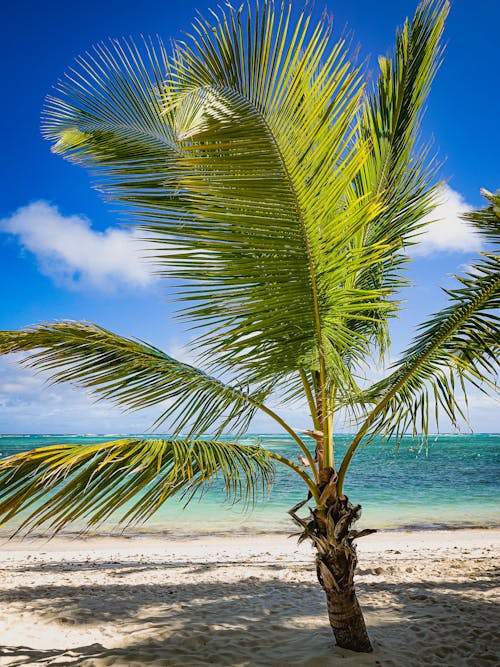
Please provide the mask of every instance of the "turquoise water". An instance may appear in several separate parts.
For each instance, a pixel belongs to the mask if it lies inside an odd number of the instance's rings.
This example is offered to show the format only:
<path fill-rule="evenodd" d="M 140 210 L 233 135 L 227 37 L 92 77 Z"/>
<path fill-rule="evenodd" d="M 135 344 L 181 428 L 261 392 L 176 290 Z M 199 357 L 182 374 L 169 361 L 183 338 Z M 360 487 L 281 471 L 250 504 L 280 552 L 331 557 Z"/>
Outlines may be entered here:
<path fill-rule="evenodd" d="M 389 529 L 494 526 L 500 525 L 500 491 L 498 483 L 500 468 L 500 434 L 433 435 L 423 449 L 408 436 L 397 451 L 390 444 L 377 441 L 357 452 L 347 477 L 345 490 L 353 502 L 363 504 L 363 514 L 358 526 Z M 287 467 L 277 464 L 275 485 L 270 495 L 250 510 L 224 502 L 224 493 L 214 487 L 184 510 L 180 502 L 171 499 L 144 525 L 128 529 L 128 533 L 168 533 L 178 535 L 226 532 L 293 532 L 295 527 L 286 511 L 304 497 L 304 483 Z M 2 457 L 37 447 L 60 443 L 92 443 L 110 440 L 109 436 L 5 436 L 0 436 L 0 451 Z M 297 449 L 289 436 L 263 435 L 245 437 L 244 442 L 261 442 L 264 446 L 290 458 L 296 458 Z M 336 436 L 337 461 L 350 441 L 350 436 Z M 101 533 L 121 532 L 112 521 L 98 529 Z M 0 527 L 0 534 L 12 532 L 14 523 Z M 82 528 L 75 524 L 74 530 Z"/>

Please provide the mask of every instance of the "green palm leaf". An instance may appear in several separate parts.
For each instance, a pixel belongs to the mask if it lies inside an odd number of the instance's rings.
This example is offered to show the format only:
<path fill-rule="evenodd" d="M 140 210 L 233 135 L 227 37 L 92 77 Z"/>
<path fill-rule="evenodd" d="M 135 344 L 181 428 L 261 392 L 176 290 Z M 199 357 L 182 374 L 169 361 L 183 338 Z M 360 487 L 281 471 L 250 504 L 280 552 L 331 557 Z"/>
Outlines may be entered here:
<path fill-rule="evenodd" d="M 383 205 L 378 215 L 357 234 L 352 243 L 357 246 L 385 243 L 385 251 L 376 265 L 368 267 L 357 275 L 357 286 L 362 289 L 380 289 L 391 295 L 406 283 L 401 271 L 408 258 L 402 251 L 422 228 L 422 219 L 435 206 L 434 197 L 437 185 L 432 185 L 437 165 L 429 156 L 430 147 L 419 145 L 419 126 L 430 87 L 440 63 L 442 52 L 441 39 L 450 4 L 444 0 L 428 0 L 419 5 L 412 21 L 407 19 L 402 29 L 397 32 L 395 53 L 392 58 L 379 58 L 380 69 L 377 84 L 364 100 L 361 115 L 362 136 L 370 145 L 368 156 L 354 180 L 354 197 L 376 197 Z M 376 326 L 375 340 L 383 354 L 387 343 L 386 320 L 367 323 L 364 328 Z M 393 307 L 388 314 L 395 314 L 397 303 L 393 303 Z M 359 323 L 352 322 L 351 327 L 358 327 Z"/>
<path fill-rule="evenodd" d="M 454 424 L 458 415 L 462 414 L 455 396 L 455 387 L 452 379 L 454 374 L 474 382 L 495 379 L 500 341 L 498 337 L 498 324 L 500 320 L 496 312 L 500 306 L 500 256 L 488 256 L 469 273 L 459 278 L 462 287 L 447 292 L 452 302 L 448 307 L 432 315 L 430 320 L 420 327 L 421 331 L 411 347 L 406 351 L 393 374 L 372 389 L 373 395 L 386 395 L 386 405 L 379 415 L 380 424 L 375 430 L 379 431 L 383 427 L 389 437 L 396 434 L 399 438 L 410 426 L 414 432 L 427 433 L 429 392 L 433 395 L 434 403 L 441 406 Z"/>
<path fill-rule="evenodd" d="M 298 367 L 322 365 L 340 386 L 353 384 L 342 353 L 348 345 L 352 353 L 366 346 L 365 338 L 343 325 L 347 317 L 352 321 L 382 319 L 387 308 L 381 291 L 352 287 L 350 276 L 378 262 L 387 244 L 376 243 L 360 251 L 349 247 L 349 239 L 380 211 L 376 202 L 343 196 L 367 155 L 358 135 L 357 111 L 361 92 L 358 72 L 349 64 L 342 41 L 329 48 L 329 26 L 323 21 L 308 33 L 309 17 L 304 13 L 292 27 L 289 7 L 276 14 L 268 2 L 252 16 L 230 9 L 213 25 L 200 18 L 188 43 L 180 44 L 167 63 L 163 50 L 148 43 L 145 56 L 135 46 L 124 43 L 98 47 L 60 87 L 62 97 L 49 99 L 45 121 L 45 136 L 56 141 L 55 149 L 94 168 L 107 194 L 135 207 L 137 221 L 158 241 L 158 259 L 167 266 L 167 274 L 181 281 L 181 297 L 186 303 L 184 314 L 204 329 L 198 342 L 214 367 L 234 368 L 243 381 L 275 381 L 297 371 Z"/>
<path fill-rule="evenodd" d="M 190 433 L 204 433 L 215 427 L 218 433 L 229 427 L 235 430 L 245 430 L 256 409 L 267 393 L 264 388 L 251 394 L 240 387 L 226 384 L 190 365 L 180 362 L 154 347 L 140 341 L 127 339 L 90 323 L 59 322 L 45 324 L 19 331 L 0 331 L 0 354 L 33 352 L 23 358 L 22 363 L 26 366 L 49 372 L 53 383 L 69 382 L 89 389 L 99 398 L 108 399 L 125 408 L 134 410 L 167 403 L 154 425 L 158 427 L 168 421 L 169 432 L 180 433 L 188 429 Z"/>
<path fill-rule="evenodd" d="M 487 199 L 489 203 L 485 208 L 465 213 L 462 217 L 466 220 L 473 224 L 475 231 L 482 235 L 485 241 L 497 248 L 500 243 L 500 190 L 493 194 L 485 189 L 481 189 L 482 195 Z"/>
<path fill-rule="evenodd" d="M 371 387 L 364 395 L 365 402 L 375 404 L 352 443 L 341 466 L 339 477 L 341 486 L 349 463 L 362 438 L 367 435 L 371 438 L 378 434 L 398 439 L 409 429 L 415 434 L 428 432 L 429 410 L 433 404 L 436 421 L 438 421 L 440 406 L 455 426 L 459 416 L 465 416 L 456 396 L 455 380 L 459 381 L 465 395 L 465 380 L 480 388 L 482 384 L 493 390 L 497 389 L 498 361 L 500 350 L 499 324 L 500 292 L 500 255 L 486 251 L 465 275 L 456 277 L 461 286 L 447 291 L 450 301 L 449 305 L 420 326 L 420 333 L 401 358 L 390 375 Z M 491 204 L 487 208 L 466 214 L 467 219 L 496 247 L 500 242 L 500 197 L 488 194 Z"/>
<path fill-rule="evenodd" d="M 17 531 L 32 530 L 42 526 L 56 533 L 72 522 L 84 521 L 90 527 L 103 522 L 118 510 L 122 511 L 120 521 L 130 525 L 145 521 L 169 498 L 179 493 L 188 503 L 196 493 L 204 491 L 213 480 L 220 478 L 228 498 L 234 501 L 254 502 L 259 492 L 269 491 L 273 478 L 272 460 L 268 452 L 259 447 L 224 441 L 202 440 L 147 440 L 128 439 L 98 444 L 55 445 L 21 453 L 0 461 L 0 523 L 6 522 L 26 511 L 30 512 Z"/>

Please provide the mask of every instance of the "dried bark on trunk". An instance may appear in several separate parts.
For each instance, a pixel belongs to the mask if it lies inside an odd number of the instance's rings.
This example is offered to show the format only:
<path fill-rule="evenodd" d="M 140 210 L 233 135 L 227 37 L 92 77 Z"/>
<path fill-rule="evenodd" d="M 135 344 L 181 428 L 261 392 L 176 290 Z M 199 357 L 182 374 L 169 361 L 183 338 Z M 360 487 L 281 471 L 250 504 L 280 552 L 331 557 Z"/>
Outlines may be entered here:
<path fill-rule="evenodd" d="M 338 646 L 358 652 L 369 652 L 373 650 L 368 636 L 363 615 L 356 596 L 354 584 L 354 575 L 357 563 L 356 547 L 352 542 L 357 538 L 376 531 L 371 530 L 357 531 L 352 529 L 353 523 L 360 517 L 361 505 L 353 506 L 346 496 L 337 496 L 335 486 L 337 477 L 335 471 L 329 470 L 328 481 L 323 481 L 323 488 L 321 496 L 321 505 L 313 510 L 308 521 L 297 516 L 296 512 L 305 502 L 298 505 L 290 511 L 291 516 L 303 529 L 299 540 L 311 539 L 316 550 L 316 567 L 318 579 L 325 592 L 330 623 Z"/>
<path fill-rule="evenodd" d="M 325 535 L 321 543 L 316 544 L 317 553 L 316 562 L 318 579 L 326 595 L 329 620 L 337 643 L 340 647 L 360 652 L 371 652 L 372 648 L 367 632 L 363 615 L 356 596 L 354 582 L 354 574 L 357 562 L 356 548 L 349 537 L 342 539 L 332 536 L 328 539 Z"/>

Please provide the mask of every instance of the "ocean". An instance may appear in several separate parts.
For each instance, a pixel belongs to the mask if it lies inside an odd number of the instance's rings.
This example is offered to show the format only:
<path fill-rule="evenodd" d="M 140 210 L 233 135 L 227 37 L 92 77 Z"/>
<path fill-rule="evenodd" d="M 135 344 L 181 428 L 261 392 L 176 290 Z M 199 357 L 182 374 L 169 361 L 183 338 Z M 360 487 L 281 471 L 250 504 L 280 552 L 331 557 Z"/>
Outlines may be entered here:
<path fill-rule="evenodd" d="M 354 458 L 346 479 L 345 490 L 351 501 L 364 507 L 358 527 L 395 530 L 482 527 L 500 526 L 500 434 L 445 434 L 429 437 L 426 446 L 406 436 L 399 448 L 379 439 L 359 450 Z M 287 513 L 288 509 L 305 497 L 304 485 L 300 478 L 283 465 L 277 464 L 275 484 L 269 496 L 262 498 L 252 509 L 225 502 L 225 494 L 215 485 L 184 509 L 180 501 L 171 499 L 145 524 L 128 528 L 125 534 L 166 534 L 177 536 L 223 533 L 228 534 L 279 532 L 295 533 L 296 527 Z M 41 446 L 60 443 L 92 443 L 109 441 L 118 437 L 79 435 L 0 435 L 0 458 Z M 289 458 L 296 459 L 297 449 L 292 439 L 285 435 L 251 435 L 241 441 L 260 444 Z M 105 534 L 122 533 L 123 529 L 112 519 L 91 532 Z M 350 442 L 350 435 L 337 435 L 335 439 L 337 462 Z M 16 524 L 11 522 L 0 527 L 0 535 L 4 536 L 13 532 Z M 78 532 L 83 526 L 73 525 L 68 532 Z"/>

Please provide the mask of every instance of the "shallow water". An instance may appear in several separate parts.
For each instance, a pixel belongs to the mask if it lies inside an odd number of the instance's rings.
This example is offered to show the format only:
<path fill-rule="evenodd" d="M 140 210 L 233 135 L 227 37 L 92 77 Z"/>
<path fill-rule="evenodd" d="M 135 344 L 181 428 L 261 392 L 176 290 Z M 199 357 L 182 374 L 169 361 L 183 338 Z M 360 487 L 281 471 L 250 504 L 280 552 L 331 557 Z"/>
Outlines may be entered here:
<path fill-rule="evenodd" d="M 500 468 L 500 434 L 433 435 L 424 448 L 409 437 L 405 437 L 399 449 L 379 440 L 360 450 L 354 458 L 346 481 L 345 490 L 353 502 L 362 504 L 364 511 L 358 526 L 389 529 L 490 526 L 500 526 L 500 491 L 498 483 Z M 179 501 L 170 500 L 146 523 L 138 527 L 127 529 L 127 533 L 169 533 L 179 535 L 224 532 L 292 532 L 296 529 L 287 513 L 288 509 L 305 497 L 303 482 L 288 468 L 277 465 L 275 485 L 269 497 L 263 499 L 251 510 L 224 502 L 225 494 L 215 487 L 208 490 L 199 501 L 195 499 L 185 510 Z M 0 435 L 0 451 L 2 457 L 41 446 L 60 443 L 93 443 L 111 440 L 110 436 L 68 436 L 42 435 L 16 436 Z M 244 442 L 260 442 L 263 446 L 295 460 L 298 451 L 291 437 L 276 435 L 245 436 Z M 339 461 L 350 440 L 350 436 L 340 435 L 336 437 L 336 456 Z M 116 521 L 109 521 L 98 530 L 103 533 L 118 532 Z M 10 523 L 0 528 L 0 534 L 10 534 L 16 524 Z M 71 530 L 79 530 L 82 526 L 74 525 Z"/>

